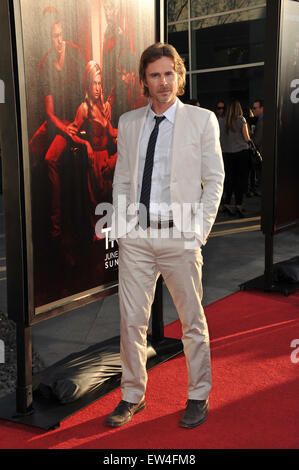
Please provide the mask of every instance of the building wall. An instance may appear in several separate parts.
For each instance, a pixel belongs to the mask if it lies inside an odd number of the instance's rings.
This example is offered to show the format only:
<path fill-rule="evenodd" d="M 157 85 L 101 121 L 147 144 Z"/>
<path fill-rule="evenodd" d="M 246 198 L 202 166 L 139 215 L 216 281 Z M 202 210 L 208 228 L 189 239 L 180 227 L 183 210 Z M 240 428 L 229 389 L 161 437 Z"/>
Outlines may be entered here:
<path fill-rule="evenodd" d="M 167 16 L 168 20 L 167 35 L 167 41 L 175 46 L 179 53 L 184 58 L 187 71 L 187 83 L 185 99 L 192 98 L 198 99 L 201 106 L 215 110 L 217 101 L 222 100 L 226 103 L 233 98 L 240 100 L 245 114 L 247 114 L 255 99 L 263 98 L 265 19 L 266 15 L 266 0 L 167 0 Z"/>

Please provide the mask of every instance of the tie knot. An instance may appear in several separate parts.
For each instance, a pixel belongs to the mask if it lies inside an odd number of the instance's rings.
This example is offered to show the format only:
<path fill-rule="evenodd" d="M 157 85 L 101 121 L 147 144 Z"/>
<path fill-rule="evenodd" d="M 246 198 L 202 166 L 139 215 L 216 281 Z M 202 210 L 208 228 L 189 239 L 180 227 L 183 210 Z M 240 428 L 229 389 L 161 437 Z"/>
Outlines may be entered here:
<path fill-rule="evenodd" d="M 156 124 L 156 126 L 160 126 L 159 125 L 165 118 L 165 116 L 163 115 L 161 116 L 155 116 Z"/>

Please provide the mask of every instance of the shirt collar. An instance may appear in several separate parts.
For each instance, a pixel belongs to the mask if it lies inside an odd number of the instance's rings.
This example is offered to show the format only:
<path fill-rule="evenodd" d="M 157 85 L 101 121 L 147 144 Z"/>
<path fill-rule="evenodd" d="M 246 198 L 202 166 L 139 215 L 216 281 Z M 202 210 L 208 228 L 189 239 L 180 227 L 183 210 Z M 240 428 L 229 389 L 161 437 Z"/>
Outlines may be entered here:
<path fill-rule="evenodd" d="M 175 120 L 175 116 L 177 105 L 178 99 L 176 99 L 173 105 L 170 106 L 163 114 L 167 119 L 168 120 L 173 124 Z M 149 110 L 149 115 L 153 120 L 156 115 L 150 105 Z"/>

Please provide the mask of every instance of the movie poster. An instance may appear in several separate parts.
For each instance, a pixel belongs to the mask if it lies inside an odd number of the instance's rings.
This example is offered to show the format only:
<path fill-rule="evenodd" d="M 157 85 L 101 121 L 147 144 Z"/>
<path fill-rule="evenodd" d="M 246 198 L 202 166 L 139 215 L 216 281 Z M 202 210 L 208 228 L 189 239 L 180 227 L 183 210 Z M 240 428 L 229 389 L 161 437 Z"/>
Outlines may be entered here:
<path fill-rule="evenodd" d="M 117 283 L 118 269 L 118 256 L 117 243 L 111 244 L 107 237 L 108 233 L 95 234 L 95 226 L 99 218 L 94 212 L 100 202 L 112 202 L 112 183 L 117 154 L 117 128 L 119 116 L 126 111 L 145 105 L 147 101 L 142 97 L 138 77 L 138 62 L 143 49 L 155 41 L 155 14 L 153 1 L 132 0 L 20 0 L 25 69 L 29 148 L 30 156 L 32 233 L 34 264 L 34 294 L 36 314 L 86 294 Z"/>
<path fill-rule="evenodd" d="M 279 82 L 279 96 L 277 144 L 277 165 L 276 172 L 277 176 L 276 189 L 275 224 L 275 229 L 298 224 L 299 220 L 299 196 L 298 185 L 299 163 L 298 153 L 299 143 L 299 135 L 298 131 L 299 121 L 299 2 L 292 0 L 285 0 L 282 16 L 281 41 Z"/>

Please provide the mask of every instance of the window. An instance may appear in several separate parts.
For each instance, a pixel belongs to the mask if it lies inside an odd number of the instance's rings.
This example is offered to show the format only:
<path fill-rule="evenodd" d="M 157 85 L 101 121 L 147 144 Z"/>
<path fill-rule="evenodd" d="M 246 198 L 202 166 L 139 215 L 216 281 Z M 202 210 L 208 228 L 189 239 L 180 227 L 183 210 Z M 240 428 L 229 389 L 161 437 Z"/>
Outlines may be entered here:
<path fill-rule="evenodd" d="M 192 52 L 192 70 L 207 68 L 229 66 L 264 61 L 264 55 L 265 7 L 226 15 L 215 16 L 191 22 L 192 34 L 191 50 Z"/>
<path fill-rule="evenodd" d="M 264 66 L 258 66 L 256 67 L 237 68 L 231 70 L 217 71 L 206 73 L 192 73 L 192 96 L 198 98 L 202 107 L 214 110 L 217 102 L 221 99 L 227 103 L 232 99 L 238 99 L 241 103 L 243 109 L 244 115 L 248 114 L 249 107 L 251 107 L 254 100 L 262 96 L 263 90 Z"/>
<path fill-rule="evenodd" d="M 196 0 L 191 0 L 190 5 L 191 18 L 224 12 L 256 6 L 265 3 L 261 0 Z M 171 21 L 177 21 L 176 19 Z M 171 3 L 176 3 L 174 2 L 168 2 Z"/>
<path fill-rule="evenodd" d="M 238 96 L 240 100 L 250 101 L 253 95 L 263 97 L 263 74 L 264 52 L 266 5 L 266 0 L 168 0 L 168 36 L 167 41 L 175 47 L 184 59 L 187 71 L 189 90 L 186 86 L 185 98 L 199 98 L 201 105 L 206 107 L 214 105 L 218 91 L 221 98 L 226 97 Z"/>
<path fill-rule="evenodd" d="M 189 59 L 188 36 L 188 22 L 178 23 L 174 25 L 170 25 L 168 28 L 168 42 L 174 46 L 180 55 L 184 60 L 186 69 L 189 70 Z"/>
<path fill-rule="evenodd" d="M 168 16 L 168 22 L 174 22 L 186 19 L 188 18 L 188 0 L 168 0 L 167 4 Z"/>

